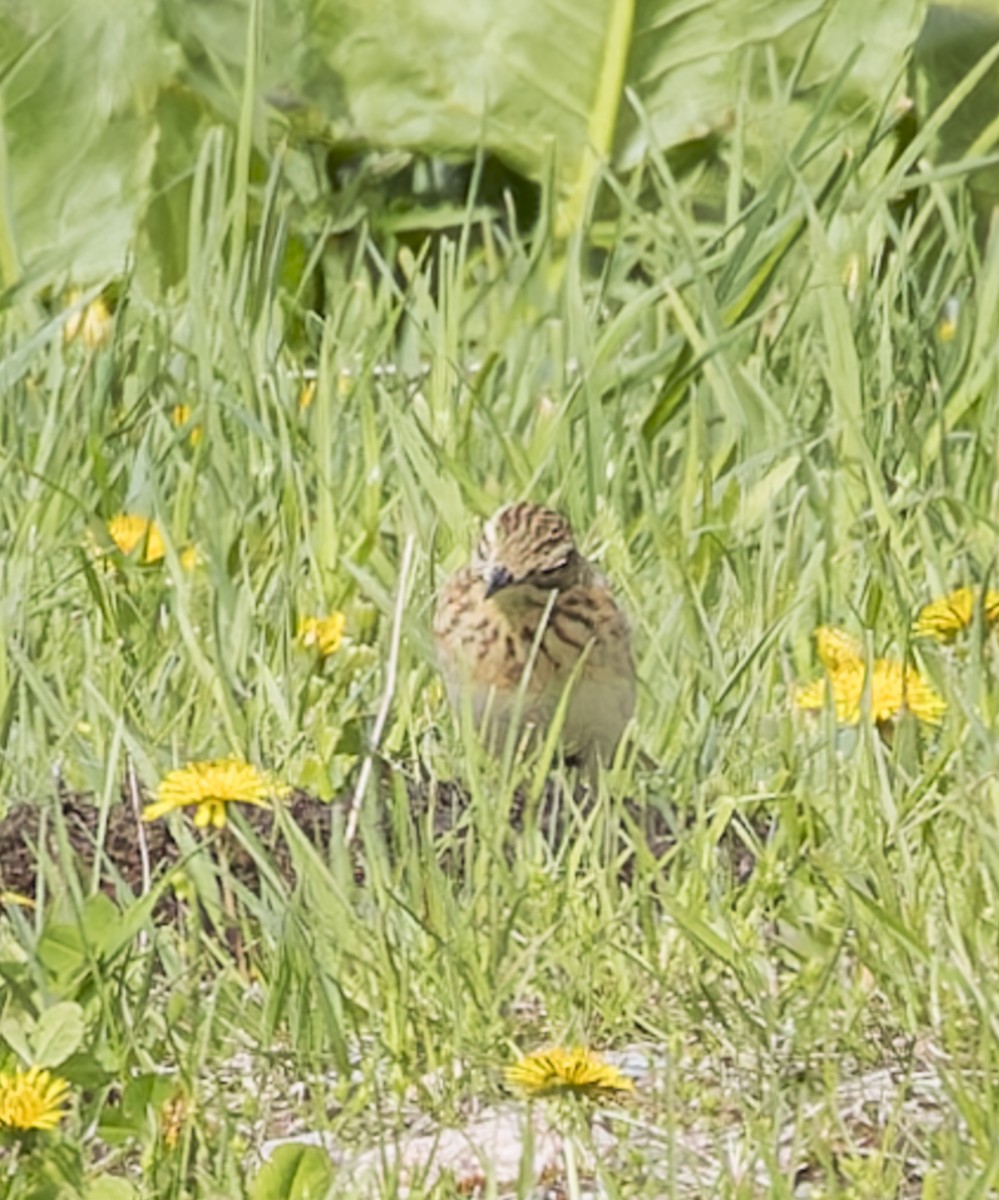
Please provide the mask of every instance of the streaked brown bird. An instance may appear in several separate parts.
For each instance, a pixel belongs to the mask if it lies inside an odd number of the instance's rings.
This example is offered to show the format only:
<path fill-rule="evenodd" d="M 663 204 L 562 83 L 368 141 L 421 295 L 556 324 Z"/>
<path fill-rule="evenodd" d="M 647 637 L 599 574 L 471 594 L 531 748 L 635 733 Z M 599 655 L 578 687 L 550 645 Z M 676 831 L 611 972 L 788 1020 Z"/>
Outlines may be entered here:
<path fill-rule="evenodd" d="M 566 756 L 609 762 L 635 707 L 636 683 L 628 623 L 600 572 L 578 551 L 568 520 L 549 508 L 525 502 L 504 506 L 487 523 L 470 564 L 448 579 L 439 596 L 433 628 L 442 671 L 451 703 L 460 711 L 465 701 L 492 751 L 502 750 L 512 721 L 544 735 L 566 690 L 570 689 L 561 737 Z"/>

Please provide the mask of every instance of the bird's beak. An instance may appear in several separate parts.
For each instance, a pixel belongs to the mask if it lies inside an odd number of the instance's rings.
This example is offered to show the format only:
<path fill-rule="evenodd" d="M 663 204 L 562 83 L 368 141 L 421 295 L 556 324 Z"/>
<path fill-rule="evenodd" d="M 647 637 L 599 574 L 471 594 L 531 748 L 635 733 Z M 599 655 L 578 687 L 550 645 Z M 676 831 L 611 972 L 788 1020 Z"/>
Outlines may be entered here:
<path fill-rule="evenodd" d="M 494 567 L 488 573 L 485 580 L 486 585 L 485 598 L 489 598 L 513 583 L 513 577 L 510 571 L 504 567 Z"/>

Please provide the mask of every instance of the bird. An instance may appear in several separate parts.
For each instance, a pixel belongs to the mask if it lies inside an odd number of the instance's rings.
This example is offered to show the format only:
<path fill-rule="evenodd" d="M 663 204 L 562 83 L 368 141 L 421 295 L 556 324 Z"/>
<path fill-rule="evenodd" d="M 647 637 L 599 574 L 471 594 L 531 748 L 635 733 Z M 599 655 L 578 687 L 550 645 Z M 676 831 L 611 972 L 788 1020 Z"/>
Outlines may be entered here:
<path fill-rule="evenodd" d="M 636 680 L 628 621 L 599 570 L 579 552 L 569 521 L 553 509 L 527 501 L 505 505 L 486 523 L 471 562 L 448 579 L 439 593 L 433 625 L 438 660 L 451 704 L 460 713 L 466 703 L 487 747 L 495 754 L 503 752 L 512 723 L 535 739 L 548 731 L 564 694 L 569 689 L 560 739 L 565 759 L 609 763 L 635 708 Z"/>

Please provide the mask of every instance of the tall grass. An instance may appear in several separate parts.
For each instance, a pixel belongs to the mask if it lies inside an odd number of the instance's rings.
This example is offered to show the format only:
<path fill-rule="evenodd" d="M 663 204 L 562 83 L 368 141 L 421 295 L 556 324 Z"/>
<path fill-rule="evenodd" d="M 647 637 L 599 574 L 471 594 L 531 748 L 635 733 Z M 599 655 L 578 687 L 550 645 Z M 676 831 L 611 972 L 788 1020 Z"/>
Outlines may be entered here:
<path fill-rule="evenodd" d="M 39 907 L 11 910 L 0 931 L 5 995 L 0 1034 L 13 1055 L 56 1002 L 76 1006 L 78 1045 L 59 1065 L 77 1096 L 56 1153 L 7 1178 L 10 1196 L 43 1195 L 41 1179 L 86 1195 L 271 1195 L 255 1158 L 263 1139 L 287 1128 L 331 1130 L 336 1148 L 327 1194 L 359 1195 L 350 1154 L 505 1104 L 501 1065 L 547 1041 L 637 1054 L 638 1102 L 601 1166 L 602 1185 L 618 1195 L 789 1195 L 810 1179 L 815 1196 L 984 1195 L 996 1187 L 997 927 L 999 893 L 993 644 L 980 619 L 956 649 L 911 645 L 911 617 L 922 602 L 956 585 L 993 580 L 995 548 L 999 235 L 980 243 L 959 180 L 929 180 L 898 209 L 880 148 L 850 164 L 813 160 L 809 143 L 751 182 L 738 151 L 724 160 L 726 204 L 705 209 L 702 180 L 653 163 L 631 191 L 607 181 L 591 229 L 569 246 L 473 220 L 422 255 L 387 258 L 362 233 L 353 260 L 329 268 L 327 311 L 299 317 L 279 279 L 286 225 L 278 176 L 249 198 L 238 152 L 218 132 L 205 140 L 196 170 L 187 285 L 160 297 L 136 276 L 123 281 L 110 344 L 87 349 L 28 301 L 2 314 L 0 772 L 5 800 L 42 807 L 54 839 L 39 838 Z M 432 595 L 444 574 L 466 559 L 480 517 L 523 495 L 554 504 L 569 516 L 631 613 L 641 689 L 632 745 L 589 793 L 566 768 L 490 762 L 445 704 L 427 637 Z M 180 864 L 143 900 L 119 878 L 115 904 L 98 895 L 98 870 L 80 870 L 56 799 L 80 791 L 97 806 L 99 841 L 131 769 L 150 790 L 172 765 L 233 753 L 335 804 L 318 845 L 277 811 L 295 879 L 276 869 L 272 838 L 238 815 L 207 855 L 200 836 L 176 819 Z M 939 730 L 902 720 L 892 739 L 793 711 L 793 684 L 816 673 L 811 633 L 823 621 L 851 628 L 874 653 L 911 651 L 950 703 Z M 388 722 L 361 806 L 358 844 L 344 844 L 346 809 L 384 687 L 402 547 L 416 545 Z M 165 560 L 151 565 L 107 555 L 106 520 L 124 510 L 155 518 L 166 539 Z M 322 665 L 295 642 L 300 616 L 345 610 L 348 642 Z M 184 902 L 171 924 L 150 915 L 176 888 Z M 255 889 L 227 865 L 242 855 L 257 867 Z M 169 1141 L 165 1106 L 181 1098 L 179 1137 Z M 941 337 L 940 313 L 957 303 L 956 336 Z M 194 544 L 201 564 L 187 570 L 180 552 Z M 260 225 L 242 224 L 259 199 Z"/>

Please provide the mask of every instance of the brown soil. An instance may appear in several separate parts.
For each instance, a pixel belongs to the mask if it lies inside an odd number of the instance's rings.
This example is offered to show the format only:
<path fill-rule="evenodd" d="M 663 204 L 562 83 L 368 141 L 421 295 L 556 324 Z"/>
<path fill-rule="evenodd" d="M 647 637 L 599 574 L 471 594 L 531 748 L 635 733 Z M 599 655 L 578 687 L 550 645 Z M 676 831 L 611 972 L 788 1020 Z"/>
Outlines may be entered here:
<path fill-rule="evenodd" d="M 35 897 L 41 858 L 54 865 L 65 861 L 59 852 L 62 828 L 82 880 L 90 881 L 99 838 L 99 808 L 86 796 L 66 793 L 55 806 L 18 805 L 0 820 L 0 890 Z M 148 855 L 148 876 L 155 883 L 182 855 L 166 820 L 141 825 L 141 837 L 132 806 L 123 800 L 109 809 L 106 829 L 100 841 L 100 875 L 102 888 L 111 895 L 120 894 L 122 883 L 136 896 L 144 890 L 144 870 L 141 846 L 144 837 Z M 410 822 L 407 836 L 418 840 L 428 835 L 426 815 L 433 809 L 431 838 L 443 867 L 459 869 L 454 845 L 463 838 L 464 818 L 469 803 L 467 794 L 457 783 L 428 783 L 412 776 L 406 783 Z M 663 859 L 682 833 L 671 816 L 626 801 L 620 837 L 622 872 L 627 877 L 633 869 L 633 855 L 627 851 L 638 838 L 655 859 Z M 286 813 L 325 857 L 334 827 L 342 831 L 344 810 L 350 797 L 328 803 L 298 792 L 282 802 Z M 537 823 L 547 840 L 558 845 L 595 802 L 581 786 L 569 802 L 554 783 L 550 783 L 538 806 Z M 243 804 L 238 815 L 269 850 L 271 864 L 290 887 L 295 881 L 293 858 L 271 811 Z M 230 871 L 237 882 L 256 892 L 259 885 L 256 865 L 237 837 L 225 838 Z M 752 870 L 752 857 L 738 839 L 729 839 L 729 865 L 737 879 L 744 880 Z M 512 833 L 524 828 L 525 802 L 518 796 L 510 815 Z M 401 832 L 385 819 L 381 827 L 390 853 Z M 177 904 L 168 891 L 160 907 L 161 915 L 173 915 Z M 361 882 L 365 871 L 360 849 L 355 855 L 355 877 Z M 210 838 L 210 853 L 214 853 L 219 840 Z"/>

